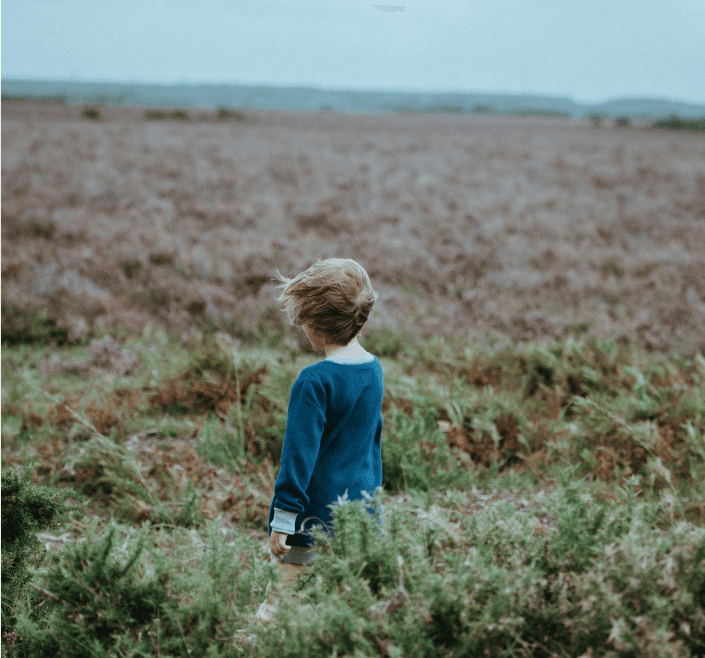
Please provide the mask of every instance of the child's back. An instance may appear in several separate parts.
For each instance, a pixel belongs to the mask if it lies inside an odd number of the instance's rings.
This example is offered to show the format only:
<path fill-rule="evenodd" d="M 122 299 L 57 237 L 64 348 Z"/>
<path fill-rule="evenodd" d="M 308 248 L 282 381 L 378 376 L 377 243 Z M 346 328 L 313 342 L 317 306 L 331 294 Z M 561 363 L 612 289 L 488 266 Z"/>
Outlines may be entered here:
<path fill-rule="evenodd" d="M 270 510 L 271 528 L 289 535 L 287 544 L 291 546 L 310 546 L 314 542 L 303 532 L 315 524 L 332 527 L 330 505 L 346 494 L 350 500 L 362 499 L 363 490 L 373 494 L 382 483 L 381 444 L 382 421 L 383 373 L 379 359 L 368 353 L 357 358 L 330 357 L 303 370 L 292 387 L 279 475 L 275 485 L 275 494 Z"/>

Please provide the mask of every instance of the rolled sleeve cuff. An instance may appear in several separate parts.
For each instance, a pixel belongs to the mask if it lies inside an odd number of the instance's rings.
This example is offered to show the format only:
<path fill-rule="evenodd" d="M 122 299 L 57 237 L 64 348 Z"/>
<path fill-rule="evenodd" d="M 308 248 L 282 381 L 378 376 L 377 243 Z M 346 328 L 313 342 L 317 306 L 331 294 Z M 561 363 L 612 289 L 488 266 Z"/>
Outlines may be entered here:
<path fill-rule="evenodd" d="M 291 512 L 275 508 L 274 511 L 274 517 L 271 523 L 271 530 L 289 535 L 295 534 L 296 530 L 296 522 L 297 512 Z"/>

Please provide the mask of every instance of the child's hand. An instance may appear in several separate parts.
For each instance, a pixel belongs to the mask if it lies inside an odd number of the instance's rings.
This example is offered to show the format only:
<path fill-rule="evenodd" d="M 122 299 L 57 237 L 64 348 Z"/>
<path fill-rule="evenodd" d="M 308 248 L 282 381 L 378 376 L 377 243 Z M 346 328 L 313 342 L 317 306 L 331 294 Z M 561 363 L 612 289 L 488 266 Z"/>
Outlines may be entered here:
<path fill-rule="evenodd" d="M 289 551 L 291 547 L 285 544 L 288 534 L 278 532 L 273 530 L 270 536 L 270 547 L 271 551 L 276 557 L 280 559 Z"/>

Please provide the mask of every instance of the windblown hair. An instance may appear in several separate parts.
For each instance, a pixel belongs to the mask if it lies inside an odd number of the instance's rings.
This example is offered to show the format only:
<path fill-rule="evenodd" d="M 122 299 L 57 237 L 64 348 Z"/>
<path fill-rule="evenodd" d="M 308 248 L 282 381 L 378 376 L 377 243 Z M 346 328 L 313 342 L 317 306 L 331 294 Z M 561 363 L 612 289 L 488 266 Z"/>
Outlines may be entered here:
<path fill-rule="evenodd" d="M 280 283 L 281 292 L 277 300 L 282 303 L 290 324 L 295 327 L 309 323 L 315 332 L 324 334 L 329 344 L 346 345 L 356 337 L 367 320 L 378 296 L 372 287 L 367 273 L 362 266 L 352 259 L 331 258 L 324 260 L 319 260 L 309 268 L 292 279 L 288 279 L 277 272 L 276 278 Z"/>

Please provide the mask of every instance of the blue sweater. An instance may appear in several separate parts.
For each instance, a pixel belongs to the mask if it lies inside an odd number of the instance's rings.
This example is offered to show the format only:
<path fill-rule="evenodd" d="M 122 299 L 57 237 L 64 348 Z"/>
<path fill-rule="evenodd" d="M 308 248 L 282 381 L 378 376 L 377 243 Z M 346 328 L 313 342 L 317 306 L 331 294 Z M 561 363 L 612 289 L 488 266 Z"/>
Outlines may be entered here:
<path fill-rule="evenodd" d="M 383 371 L 378 358 L 371 355 L 354 359 L 326 359 L 302 370 L 291 390 L 280 468 L 276 482 L 269 517 L 269 528 L 289 535 L 286 544 L 293 546 L 313 546 L 313 539 L 304 533 L 314 525 L 323 525 L 324 529 L 332 528 L 330 505 L 346 492 L 350 500 L 362 499 L 362 490 L 373 494 L 382 483 L 381 442 L 382 425 Z"/>

